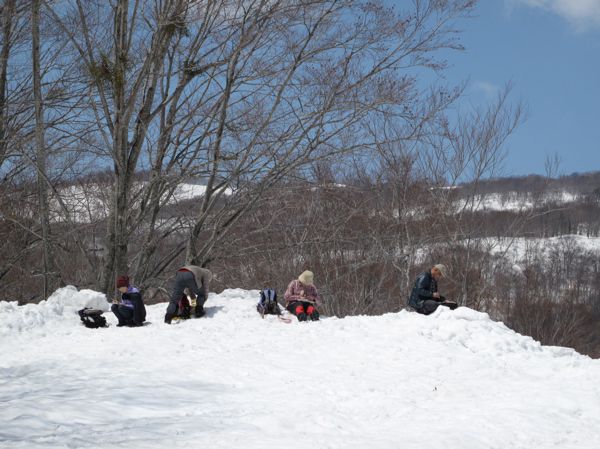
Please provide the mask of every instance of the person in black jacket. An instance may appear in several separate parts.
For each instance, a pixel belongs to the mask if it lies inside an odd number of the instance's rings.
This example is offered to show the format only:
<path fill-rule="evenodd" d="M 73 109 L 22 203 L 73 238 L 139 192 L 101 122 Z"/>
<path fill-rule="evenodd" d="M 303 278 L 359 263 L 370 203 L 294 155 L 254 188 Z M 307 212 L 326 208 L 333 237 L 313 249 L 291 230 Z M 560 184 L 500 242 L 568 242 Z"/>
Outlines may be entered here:
<path fill-rule="evenodd" d="M 126 326 L 135 327 L 143 325 L 146 317 L 146 311 L 141 294 L 138 289 L 130 284 L 129 277 L 125 275 L 117 277 L 116 285 L 117 289 L 121 294 L 120 300 L 115 300 L 111 307 L 112 311 L 118 319 L 117 327 Z"/>
<path fill-rule="evenodd" d="M 442 264 L 438 264 L 433 266 L 430 270 L 422 273 L 416 279 L 407 304 L 419 313 L 427 315 L 431 314 L 441 305 L 447 306 L 453 310 L 458 306 L 456 302 L 447 300 L 438 293 L 438 282 L 444 275 L 446 271 L 446 267 Z"/>

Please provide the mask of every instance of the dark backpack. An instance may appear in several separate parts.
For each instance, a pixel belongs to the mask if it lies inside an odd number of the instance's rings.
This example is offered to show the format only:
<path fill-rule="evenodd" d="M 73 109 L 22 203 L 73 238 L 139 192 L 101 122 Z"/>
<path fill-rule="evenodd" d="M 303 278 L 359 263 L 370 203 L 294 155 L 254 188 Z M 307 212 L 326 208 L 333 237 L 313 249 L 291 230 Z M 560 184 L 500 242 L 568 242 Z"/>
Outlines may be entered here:
<path fill-rule="evenodd" d="M 103 312 L 102 310 L 89 308 L 85 308 L 78 311 L 78 313 L 84 325 L 89 328 L 93 328 L 108 327 L 106 320 L 106 318 L 102 316 Z"/>

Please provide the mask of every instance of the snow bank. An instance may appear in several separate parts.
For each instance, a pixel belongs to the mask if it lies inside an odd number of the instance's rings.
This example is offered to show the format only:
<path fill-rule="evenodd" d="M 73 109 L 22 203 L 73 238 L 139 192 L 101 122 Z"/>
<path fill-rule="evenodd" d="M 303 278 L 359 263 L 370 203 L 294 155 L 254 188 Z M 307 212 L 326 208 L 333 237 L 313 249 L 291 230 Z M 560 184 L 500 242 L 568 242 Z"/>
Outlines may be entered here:
<path fill-rule="evenodd" d="M 0 338 L 0 448 L 157 448 L 332 449 L 507 449 L 597 449 L 600 445 L 600 391 L 597 386 L 600 375 L 600 363 L 566 348 L 546 347 L 489 319 L 488 315 L 464 308 L 453 311 L 442 308 L 428 317 L 405 311 L 374 317 L 326 318 L 317 323 L 280 323 L 273 315 L 260 319 L 255 309 L 258 291 L 230 290 L 208 297 L 206 317 L 170 326 L 163 324 L 165 303 L 147 307 L 150 325 L 139 328 L 117 328 L 112 313 L 105 314 L 113 326 L 106 329 L 88 329 L 78 324 L 74 310 L 83 306 L 84 298 L 102 298 L 97 292 L 78 292 L 71 287 L 58 292 L 44 304 L 18 309 L 13 304 L 0 307 L 0 334 L 20 333 L 18 346 L 12 338 Z M 44 317 L 41 334 L 28 323 L 35 314 Z"/>
<path fill-rule="evenodd" d="M 65 326 L 74 327 L 80 320 L 77 311 L 85 307 L 90 307 L 108 311 L 109 307 L 105 295 L 91 290 L 83 290 L 79 291 L 73 286 L 66 286 L 53 293 L 48 299 L 37 304 L 30 304 L 18 306 L 16 302 L 0 302 L 0 337 L 10 336 L 21 333 L 44 333 L 51 329 L 58 327 L 64 328 Z"/>

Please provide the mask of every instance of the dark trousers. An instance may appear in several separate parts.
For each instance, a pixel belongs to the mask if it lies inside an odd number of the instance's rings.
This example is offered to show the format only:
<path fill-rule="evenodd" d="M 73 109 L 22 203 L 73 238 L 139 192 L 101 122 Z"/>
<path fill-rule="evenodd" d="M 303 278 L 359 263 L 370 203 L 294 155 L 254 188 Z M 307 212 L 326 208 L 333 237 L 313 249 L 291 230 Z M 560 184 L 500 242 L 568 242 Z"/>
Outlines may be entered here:
<path fill-rule="evenodd" d="M 426 315 L 432 314 L 440 305 L 448 307 L 451 309 L 455 309 L 457 304 L 451 303 L 445 303 L 440 301 L 430 300 L 423 300 L 423 306 L 415 311 L 419 312 L 418 313 Z"/>
<path fill-rule="evenodd" d="M 134 309 L 120 304 L 112 304 L 111 310 L 117 318 L 119 325 L 129 325 L 133 324 L 134 313 Z"/>
<path fill-rule="evenodd" d="M 306 321 L 309 316 L 314 321 L 319 320 L 319 313 L 317 310 L 315 305 L 309 302 L 301 301 L 292 301 L 287 305 L 286 309 L 291 313 L 297 317 L 299 321 Z"/>
<path fill-rule="evenodd" d="M 172 292 L 166 312 L 167 316 L 173 317 L 177 315 L 179 301 L 182 297 L 186 288 L 193 294 L 196 296 L 196 310 L 202 310 L 206 299 L 202 291 L 197 285 L 195 277 L 192 272 L 186 271 L 178 271 L 175 278 Z"/>

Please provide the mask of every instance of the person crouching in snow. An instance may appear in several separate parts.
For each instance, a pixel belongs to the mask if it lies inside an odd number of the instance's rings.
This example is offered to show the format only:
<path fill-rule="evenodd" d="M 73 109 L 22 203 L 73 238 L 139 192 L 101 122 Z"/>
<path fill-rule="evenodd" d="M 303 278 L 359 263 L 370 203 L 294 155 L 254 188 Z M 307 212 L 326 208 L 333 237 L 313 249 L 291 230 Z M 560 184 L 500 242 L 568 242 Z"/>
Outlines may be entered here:
<path fill-rule="evenodd" d="M 407 304 L 421 314 L 428 315 L 434 312 L 441 305 L 448 307 L 452 310 L 456 309 L 458 306 L 456 302 L 446 299 L 438 293 L 438 281 L 446 274 L 446 267 L 442 264 L 436 264 L 431 269 L 420 274 L 416 279 Z"/>
<path fill-rule="evenodd" d="M 177 316 L 180 301 L 184 296 L 186 289 L 194 305 L 195 302 L 194 313 L 197 318 L 201 317 L 205 315 L 204 306 L 208 294 L 209 284 L 212 278 L 212 274 L 210 270 L 193 265 L 186 265 L 177 271 L 169 304 L 164 319 L 165 323 L 170 324 L 173 318 Z"/>
<path fill-rule="evenodd" d="M 288 311 L 297 316 L 298 321 L 305 321 L 309 318 L 314 321 L 319 320 L 319 313 L 317 309 L 322 303 L 319 293 L 313 282 L 314 277 L 312 271 L 304 271 L 298 278 L 290 282 L 284 295 L 285 304 Z"/>
<path fill-rule="evenodd" d="M 135 287 L 130 284 L 129 276 L 124 275 L 118 277 L 116 283 L 116 289 L 121 293 L 120 300 L 115 300 L 111 307 L 111 311 L 114 313 L 118 320 L 117 327 L 126 326 L 135 327 L 143 325 L 146 317 L 146 311 L 140 291 Z"/>

